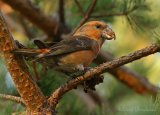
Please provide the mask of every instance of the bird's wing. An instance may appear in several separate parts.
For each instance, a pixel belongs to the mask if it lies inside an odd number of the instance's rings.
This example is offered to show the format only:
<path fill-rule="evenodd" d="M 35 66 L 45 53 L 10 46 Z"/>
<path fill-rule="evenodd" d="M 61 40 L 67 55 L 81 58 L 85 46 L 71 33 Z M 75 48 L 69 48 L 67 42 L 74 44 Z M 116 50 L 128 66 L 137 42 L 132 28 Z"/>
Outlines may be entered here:
<path fill-rule="evenodd" d="M 40 40 L 34 40 L 34 44 L 39 48 L 41 49 L 46 48 L 48 48 L 56 44 L 57 43 L 59 42 L 49 42 L 45 43 L 47 42 L 43 42 Z"/>
<path fill-rule="evenodd" d="M 61 41 L 48 48 L 44 49 L 18 49 L 13 51 L 13 53 L 18 54 L 20 54 L 26 56 L 37 58 L 39 59 L 40 58 L 46 57 L 59 56 L 74 52 L 82 50 L 94 50 L 95 46 L 98 46 L 99 47 L 97 42 L 96 41 L 86 37 L 80 36 L 76 36 L 69 38 Z"/>
<path fill-rule="evenodd" d="M 37 57 L 47 57 L 54 56 L 63 55 L 74 52 L 82 50 L 94 50 L 94 47 L 98 45 L 98 43 L 96 41 L 86 37 L 80 36 L 76 36 L 73 38 L 74 37 L 67 39 L 63 40 L 56 44 L 48 48 L 51 50 L 47 53 L 38 55 Z"/>

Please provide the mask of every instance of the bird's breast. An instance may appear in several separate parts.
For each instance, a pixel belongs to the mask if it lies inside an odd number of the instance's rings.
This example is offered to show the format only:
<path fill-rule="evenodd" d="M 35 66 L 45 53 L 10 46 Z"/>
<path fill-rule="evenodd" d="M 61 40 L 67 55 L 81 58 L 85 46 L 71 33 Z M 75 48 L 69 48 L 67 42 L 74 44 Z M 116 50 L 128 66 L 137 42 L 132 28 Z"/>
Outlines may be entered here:
<path fill-rule="evenodd" d="M 71 53 L 65 56 L 60 59 L 60 63 L 65 65 L 66 64 L 75 64 L 76 65 L 83 64 L 83 66 L 88 66 L 93 60 L 96 56 L 95 52 L 91 50 L 86 50 L 84 51 L 79 51 Z"/>

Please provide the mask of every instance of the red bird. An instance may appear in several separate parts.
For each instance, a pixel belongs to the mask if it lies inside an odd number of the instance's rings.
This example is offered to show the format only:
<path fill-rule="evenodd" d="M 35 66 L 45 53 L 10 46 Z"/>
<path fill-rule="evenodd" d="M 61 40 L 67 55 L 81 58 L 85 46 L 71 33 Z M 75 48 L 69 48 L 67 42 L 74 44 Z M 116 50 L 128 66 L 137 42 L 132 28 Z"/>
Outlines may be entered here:
<path fill-rule="evenodd" d="M 105 40 L 108 40 L 115 39 L 115 34 L 112 30 L 106 23 L 98 21 L 91 21 L 86 23 L 77 30 L 72 37 L 69 38 L 61 41 L 58 43 L 51 46 L 46 45 L 48 44 L 43 44 L 43 43 L 39 41 L 35 41 L 36 44 L 41 44 L 41 46 L 38 46 L 42 49 L 19 49 L 14 51 L 15 54 L 21 54 L 25 56 L 32 57 L 36 60 L 40 62 L 44 63 L 53 67 L 54 69 L 66 72 L 72 72 L 78 70 L 84 70 L 85 67 L 89 67 L 87 66 L 95 59 L 99 52 L 101 47 Z"/>

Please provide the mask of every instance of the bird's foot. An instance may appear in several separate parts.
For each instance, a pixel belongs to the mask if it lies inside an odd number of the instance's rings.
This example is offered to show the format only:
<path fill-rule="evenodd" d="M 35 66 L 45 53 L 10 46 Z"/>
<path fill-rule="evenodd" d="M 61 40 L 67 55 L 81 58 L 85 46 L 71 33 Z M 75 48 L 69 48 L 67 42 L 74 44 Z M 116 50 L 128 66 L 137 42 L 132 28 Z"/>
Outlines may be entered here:
<path fill-rule="evenodd" d="M 71 79 L 72 78 L 75 78 L 79 76 L 84 75 L 87 71 L 91 69 L 90 67 L 85 67 L 82 65 L 77 65 L 75 70 L 77 70 L 75 72 L 70 74 Z"/>

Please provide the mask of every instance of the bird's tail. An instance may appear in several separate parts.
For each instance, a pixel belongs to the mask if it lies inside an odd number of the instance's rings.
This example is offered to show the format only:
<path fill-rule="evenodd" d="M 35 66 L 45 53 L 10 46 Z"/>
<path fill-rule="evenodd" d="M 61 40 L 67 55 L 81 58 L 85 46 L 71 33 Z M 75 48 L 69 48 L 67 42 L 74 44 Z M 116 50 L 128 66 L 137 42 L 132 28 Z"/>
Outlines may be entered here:
<path fill-rule="evenodd" d="M 25 56 L 30 58 L 37 59 L 41 58 L 50 51 L 50 50 L 46 48 L 47 49 L 18 49 L 13 51 L 14 54 Z"/>

